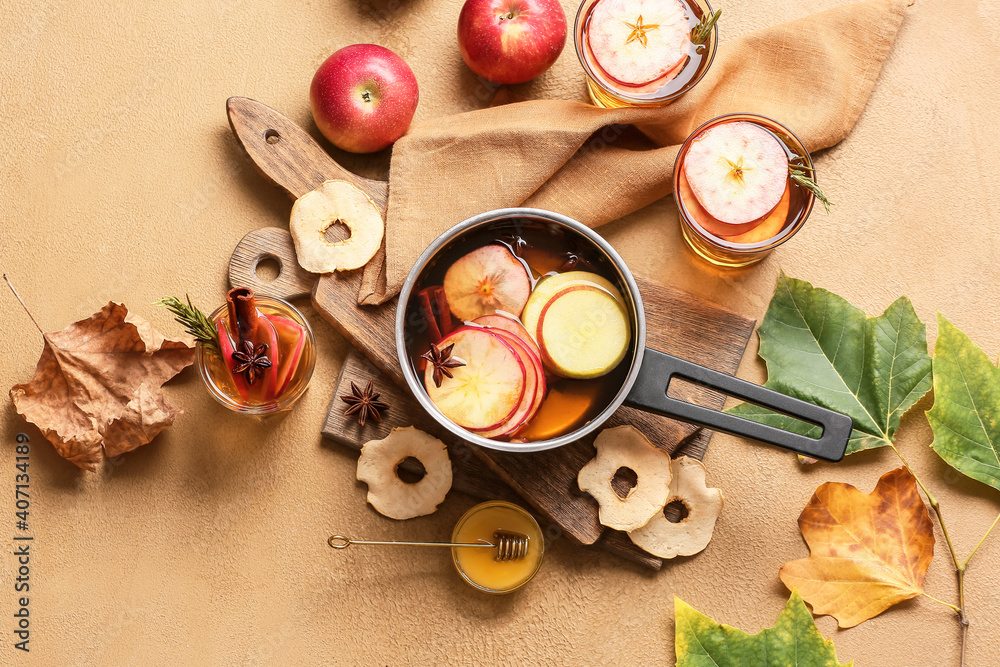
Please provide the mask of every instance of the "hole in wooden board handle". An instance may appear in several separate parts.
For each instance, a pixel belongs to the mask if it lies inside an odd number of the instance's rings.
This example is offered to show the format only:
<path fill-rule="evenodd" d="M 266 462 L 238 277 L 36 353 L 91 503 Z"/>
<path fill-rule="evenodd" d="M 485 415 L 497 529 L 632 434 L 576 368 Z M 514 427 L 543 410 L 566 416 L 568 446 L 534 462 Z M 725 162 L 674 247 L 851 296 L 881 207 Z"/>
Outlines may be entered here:
<path fill-rule="evenodd" d="M 259 294 L 273 296 L 285 299 L 294 299 L 310 295 L 319 276 L 303 270 L 298 264 L 291 235 L 287 230 L 275 227 L 269 227 L 252 231 L 245 236 L 236 247 L 231 257 L 229 267 L 229 281 L 231 287 L 249 287 Z M 279 271 L 273 280 L 262 280 L 257 274 L 257 266 L 264 260 L 276 261 Z"/>

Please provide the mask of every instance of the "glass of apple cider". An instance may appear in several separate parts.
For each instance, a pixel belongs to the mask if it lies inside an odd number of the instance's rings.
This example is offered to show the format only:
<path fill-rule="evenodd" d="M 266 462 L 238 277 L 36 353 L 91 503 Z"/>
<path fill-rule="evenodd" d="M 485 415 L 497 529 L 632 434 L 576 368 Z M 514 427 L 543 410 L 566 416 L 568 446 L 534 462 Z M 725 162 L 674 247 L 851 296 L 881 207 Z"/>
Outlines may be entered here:
<path fill-rule="evenodd" d="M 219 402 L 231 410 L 251 415 L 265 415 L 289 410 L 308 388 L 316 360 L 314 335 L 308 322 L 300 312 L 288 302 L 276 297 L 257 295 L 245 288 L 230 290 L 229 302 L 235 293 L 241 292 L 250 299 L 235 318 L 231 302 L 219 307 L 208 317 L 216 326 L 219 337 L 219 350 L 209 349 L 203 344 L 198 345 L 196 364 L 208 392 Z M 249 353 L 249 362 L 238 354 L 246 352 L 247 343 L 253 348 Z M 249 328 L 246 322 L 235 323 L 234 319 L 254 319 Z"/>
<path fill-rule="evenodd" d="M 667 106 L 698 83 L 711 66 L 717 48 L 718 31 L 711 5 L 705 0 L 584 0 L 578 10 L 574 30 L 576 52 L 585 71 L 589 94 L 594 104 L 606 108 Z"/>
<path fill-rule="evenodd" d="M 811 157 L 802 142 L 784 125 L 763 116 L 743 113 L 727 115 L 710 120 L 694 131 L 679 150 L 674 169 L 674 193 L 683 237 L 691 249 L 700 257 L 715 265 L 732 268 L 746 266 L 760 261 L 776 247 L 788 241 L 803 225 L 813 209 L 816 197 L 812 190 L 802 185 L 801 176 L 809 177 L 815 184 L 815 171 Z"/>

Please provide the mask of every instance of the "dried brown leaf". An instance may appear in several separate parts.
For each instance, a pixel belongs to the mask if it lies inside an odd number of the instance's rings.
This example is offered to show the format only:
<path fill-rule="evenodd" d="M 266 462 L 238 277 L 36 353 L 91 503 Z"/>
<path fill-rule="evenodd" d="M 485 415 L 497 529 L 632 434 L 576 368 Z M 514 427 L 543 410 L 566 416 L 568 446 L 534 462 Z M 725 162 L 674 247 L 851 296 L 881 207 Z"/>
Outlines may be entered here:
<path fill-rule="evenodd" d="M 15 385 L 10 392 L 16 411 L 37 427 L 63 457 L 84 469 L 96 470 L 104 458 L 115 456 L 147 443 L 172 422 L 178 411 L 165 403 L 160 386 L 194 361 L 194 348 L 186 342 L 166 339 L 145 320 L 129 314 L 125 306 L 112 302 L 89 318 L 76 322 L 58 332 L 43 334 L 44 347 L 30 383 Z"/>

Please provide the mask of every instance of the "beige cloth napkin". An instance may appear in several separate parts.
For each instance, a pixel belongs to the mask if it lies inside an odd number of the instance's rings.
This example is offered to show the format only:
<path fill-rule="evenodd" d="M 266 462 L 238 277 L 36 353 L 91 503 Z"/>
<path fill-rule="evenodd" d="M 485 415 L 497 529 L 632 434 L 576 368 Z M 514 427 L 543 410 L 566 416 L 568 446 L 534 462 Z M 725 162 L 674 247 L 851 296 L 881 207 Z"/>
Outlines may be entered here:
<path fill-rule="evenodd" d="M 748 111 L 771 117 L 792 129 L 811 152 L 837 144 L 854 126 L 867 101 L 911 0 L 872 0 L 829 10 L 720 44 L 715 61 L 701 82 L 672 106 L 656 109 L 603 109 L 577 102 L 550 100 L 520 102 L 427 121 L 413 126 L 394 146 L 390 166 L 385 250 L 366 266 L 358 303 L 378 304 L 396 295 L 418 255 L 443 231 L 469 217 L 489 210 L 520 205 L 553 210 L 594 227 L 621 217 L 671 193 L 673 163 L 679 147 L 695 127 L 718 115 Z M 620 124 L 637 126 L 653 142 L 637 143 Z"/>

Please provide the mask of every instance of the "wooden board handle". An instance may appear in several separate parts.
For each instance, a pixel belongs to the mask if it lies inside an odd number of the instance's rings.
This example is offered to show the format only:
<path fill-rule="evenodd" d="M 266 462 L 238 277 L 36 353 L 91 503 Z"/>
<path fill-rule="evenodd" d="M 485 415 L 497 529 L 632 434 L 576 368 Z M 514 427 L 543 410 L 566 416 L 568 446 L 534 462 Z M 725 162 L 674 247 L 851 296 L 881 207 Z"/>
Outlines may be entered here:
<path fill-rule="evenodd" d="M 229 267 L 229 281 L 231 287 L 249 287 L 259 294 L 274 296 L 288 300 L 309 296 L 312 292 L 318 277 L 302 269 L 298 264 L 291 235 L 287 230 L 275 227 L 270 227 L 251 231 L 239 242 L 231 257 Z M 261 279 L 257 274 L 257 267 L 263 261 L 269 259 L 274 260 L 278 265 L 278 275 L 272 280 Z"/>
<path fill-rule="evenodd" d="M 231 127 L 251 159 L 262 172 L 296 199 L 316 188 L 324 181 L 335 179 L 348 181 L 366 193 L 380 209 L 384 218 L 388 197 L 388 183 L 361 177 L 345 169 L 329 156 L 317 142 L 292 121 L 273 109 L 253 99 L 242 97 L 230 97 L 227 102 L 227 113 Z"/>

